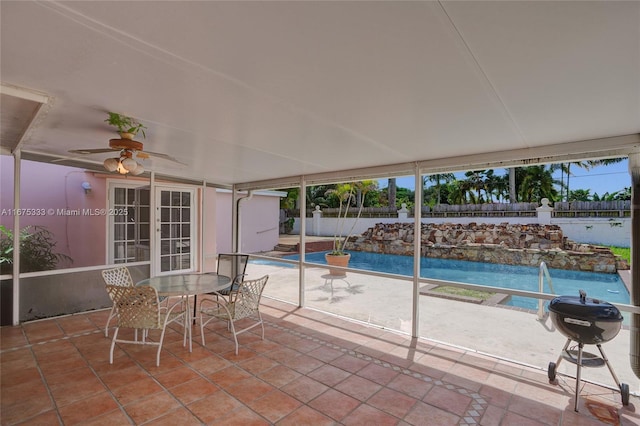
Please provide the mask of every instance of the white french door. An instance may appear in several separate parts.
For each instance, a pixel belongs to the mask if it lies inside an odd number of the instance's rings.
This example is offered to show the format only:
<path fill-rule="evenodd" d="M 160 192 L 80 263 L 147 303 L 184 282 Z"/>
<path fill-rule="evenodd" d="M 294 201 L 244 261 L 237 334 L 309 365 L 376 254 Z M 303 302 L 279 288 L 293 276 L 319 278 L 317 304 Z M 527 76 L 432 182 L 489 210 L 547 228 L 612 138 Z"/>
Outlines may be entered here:
<path fill-rule="evenodd" d="M 195 203 L 195 189 L 175 187 L 159 187 L 155 190 L 156 218 L 156 240 L 158 244 L 156 252 L 156 266 L 158 275 L 162 275 L 180 272 L 187 272 L 195 270 L 197 250 L 196 240 Z"/>

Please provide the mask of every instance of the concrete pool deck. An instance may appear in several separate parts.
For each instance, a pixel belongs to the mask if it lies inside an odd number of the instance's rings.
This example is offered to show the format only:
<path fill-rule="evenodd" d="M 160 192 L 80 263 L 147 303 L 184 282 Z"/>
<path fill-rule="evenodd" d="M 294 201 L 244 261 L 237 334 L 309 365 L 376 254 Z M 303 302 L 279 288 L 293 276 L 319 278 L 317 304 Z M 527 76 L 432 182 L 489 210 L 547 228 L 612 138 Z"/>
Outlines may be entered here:
<path fill-rule="evenodd" d="M 549 318 L 539 321 L 533 311 L 503 306 L 499 307 L 424 296 L 419 301 L 419 334 L 423 338 L 545 370 L 550 362 L 556 362 L 566 341 L 565 337 L 555 329 Z M 367 324 L 408 334 L 411 334 L 411 310 L 412 286 L 409 282 L 348 272 L 345 280 L 337 279 L 327 280 L 327 270 L 323 268 L 307 268 L 305 276 L 305 306 L 320 310 Z M 254 278 L 267 273 L 272 276 L 265 292 L 266 296 L 297 304 L 299 272 L 296 268 L 250 264 L 247 270 L 248 275 Z M 632 393 L 640 396 L 640 381 L 632 371 L 629 360 L 630 330 L 624 325 L 616 338 L 602 345 L 614 371 L 622 383 L 628 384 Z M 608 369 L 603 368 L 583 368 L 583 380 L 614 387 L 615 383 Z M 567 361 L 562 361 L 558 368 L 558 373 L 575 377 L 576 366 Z M 584 351 L 597 353 L 596 346 L 586 345 Z"/>

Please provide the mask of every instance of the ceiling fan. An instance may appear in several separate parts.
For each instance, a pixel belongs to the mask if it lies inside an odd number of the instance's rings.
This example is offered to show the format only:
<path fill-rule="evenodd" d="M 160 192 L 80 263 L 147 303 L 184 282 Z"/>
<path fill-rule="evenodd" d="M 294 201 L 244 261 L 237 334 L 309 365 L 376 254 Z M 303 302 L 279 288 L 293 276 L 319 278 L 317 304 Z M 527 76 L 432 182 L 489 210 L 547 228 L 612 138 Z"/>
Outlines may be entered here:
<path fill-rule="evenodd" d="M 122 137 L 119 139 L 109 139 L 109 148 L 83 149 L 71 150 L 67 152 L 75 154 L 87 155 L 118 151 L 120 152 L 118 157 L 106 159 L 103 164 L 106 170 L 112 172 L 116 171 L 122 174 L 138 175 L 144 172 L 144 167 L 139 163 L 133 159 L 134 154 L 139 159 L 143 160 L 150 157 L 158 158 L 174 162 L 182 165 L 186 164 L 166 154 L 158 153 L 147 151 L 143 151 L 143 143 L 135 140 Z"/>

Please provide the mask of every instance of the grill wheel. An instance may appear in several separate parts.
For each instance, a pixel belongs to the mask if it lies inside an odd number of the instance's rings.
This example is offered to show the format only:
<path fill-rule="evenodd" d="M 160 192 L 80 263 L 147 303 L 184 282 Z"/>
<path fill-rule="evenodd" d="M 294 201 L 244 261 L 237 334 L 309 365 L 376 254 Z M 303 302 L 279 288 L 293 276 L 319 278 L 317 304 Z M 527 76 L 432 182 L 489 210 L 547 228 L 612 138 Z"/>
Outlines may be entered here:
<path fill-rule="evenodd" d="M 556 377 L 556 368 L 557 366 L 555 362 L 550 362 L 548 366 L 548 377 L 550 382 L 551 382 L 555 381 Z"/>

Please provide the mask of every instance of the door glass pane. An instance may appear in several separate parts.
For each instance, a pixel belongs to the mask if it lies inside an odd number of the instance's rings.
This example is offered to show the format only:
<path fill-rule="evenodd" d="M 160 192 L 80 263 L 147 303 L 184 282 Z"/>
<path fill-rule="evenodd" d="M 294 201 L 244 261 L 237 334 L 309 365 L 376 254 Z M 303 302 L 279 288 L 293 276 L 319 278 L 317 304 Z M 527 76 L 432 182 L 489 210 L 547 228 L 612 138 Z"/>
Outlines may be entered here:
<path fill-rule="evenodd" d="M 169 238 L 170 236 L 170 225 L 166 224 L 162 224 L 161 227 L 161 238 Z"/>
<path fill-rule="evenodd" d="M 172 192 L 171 193 L 171 205 L 174 206 L 180 206 L 181 204 L 181 193 L 179 192 L 174 192 L 176 191 Z"/>
<path fill-rule="evenodd" d="M 137 188 L 114 187 L 113 192 L 114 204 L 110 205 L 115 213 L 127 213 L 125 214 L 114 214 L 111 219 L 112 230 L 110 237 L 114 243 L 122 243 L 114 246 L 111 254 L 113 263 L 123 263 L 149 260 L 149 237 L 150 229 L 149 216 L 150 208 L 149 204 L 150 196 L 150 191 L 147 187 Z"/>
<path fill-rule="evenodd" d="M 114 240 L 118 241 L 120 240 L 124 240 L 125 238 L 125 225 L 123 224 L 115 224 L 114 227 Z"/>
<path fill-rule="evenodd" d="M 191 232 L 191 224 L 193 213 L 190 207 L 192 203 L 193 191 L 160 190 L 161 194 L 159 198 L 164 201 L 169 201 L 161 206 L 160 225 L 160 262 L 161 272 L 184 270 L 193 269 L 192 258 L 190 254 L 192 233 Z"/>
<path fill-rule="evenodd" d="M 126 192 L 124 188 L 115 188 L 114 193 L 114 204 L 117 205 L 124 205 L 126 202 Z"/>

